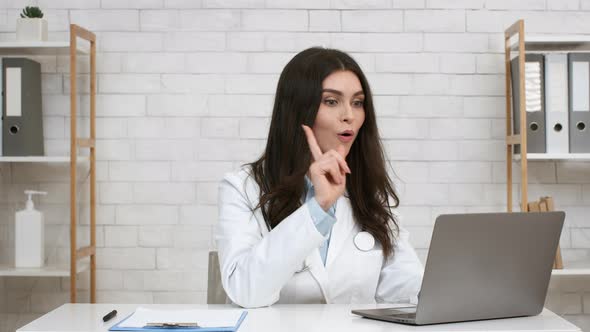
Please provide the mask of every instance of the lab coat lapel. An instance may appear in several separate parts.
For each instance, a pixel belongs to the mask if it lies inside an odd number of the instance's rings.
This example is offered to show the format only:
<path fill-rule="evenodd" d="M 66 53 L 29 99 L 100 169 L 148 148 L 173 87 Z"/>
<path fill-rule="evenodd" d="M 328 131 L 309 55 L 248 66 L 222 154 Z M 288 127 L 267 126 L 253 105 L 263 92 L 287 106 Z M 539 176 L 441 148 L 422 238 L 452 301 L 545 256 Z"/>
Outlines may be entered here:
<path fill-rule="evenodd" d="M 325 267 L 317 248 L 307 259 L 310 272 L 322 290 L 326 303 L 331 303 L 330 287 L 335 285 L 330 285 L 328 276 L 327 269 L 333 262 L 342 249 L 343 245 L 354 227 L 354 222 L 348 198 L 342 196 L 337 200 L 336 211 L 336 222 L 332 229 Z"/>
<path fill-rule="evenodd" d="M 328 278 L 327 273 L 322 260 L 318 249 L 315 249 L 313 253 L 308 257 L 306 262 L 309 267 L 309 271 L 313 277 L 319 285 L 325 299 L 326 303 L 330 304 L 329 287 Z"/>
<path fill-rule="evenodd" d="M 329 245 L 327 255 L 326 267 L 330 267 L 334 262 L 336 258 L 342 249 L 343 246 L 350 233 L 354 227 L 354 221 L 352 217 L 352 211 L 349 199 L 343 195 L 338 199 L 336 209 L 336 222 L 333 226 Z"/>

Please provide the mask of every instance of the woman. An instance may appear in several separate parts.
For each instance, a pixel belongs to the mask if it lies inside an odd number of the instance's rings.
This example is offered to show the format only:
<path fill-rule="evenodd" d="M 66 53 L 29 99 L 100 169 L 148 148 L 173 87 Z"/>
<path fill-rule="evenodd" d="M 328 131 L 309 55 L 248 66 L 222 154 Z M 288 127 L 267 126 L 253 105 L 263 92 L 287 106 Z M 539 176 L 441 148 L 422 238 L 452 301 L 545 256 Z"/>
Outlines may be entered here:
<path fill-rule="evenodd" d="M 422 266 L 407 239 L 409 235 L 399 225 L 390 207 L 398 207 L 399 201 L 387 172 L 382 148 L 379 138 L 372 98 L 368 82 L 357 63 L 348 55 L 338 50 L 319 48 L 310 48 L 299 53 L 286 65 L 279 79 L 266 148 L 260 159 L 243 167 L 239 172 L 226 175 L 219 187 L 219 220 L 216 233 L 223 287 L 232 302 L 244 307 L 258 307 L 281 303 L 362 303 L 415 301 L 421 282 Z"/>

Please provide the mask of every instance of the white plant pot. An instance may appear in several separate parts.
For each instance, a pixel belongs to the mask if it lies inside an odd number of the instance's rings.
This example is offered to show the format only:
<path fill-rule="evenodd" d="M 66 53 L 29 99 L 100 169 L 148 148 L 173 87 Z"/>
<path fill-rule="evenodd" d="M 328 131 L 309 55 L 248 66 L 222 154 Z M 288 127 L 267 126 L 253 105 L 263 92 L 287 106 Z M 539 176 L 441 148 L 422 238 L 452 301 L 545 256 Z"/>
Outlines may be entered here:
<path fill-rule="evenodd" d="M 47 41 L 47 21 L 42 18 L 17 18 L 16 37 L 18 41 Z"/>

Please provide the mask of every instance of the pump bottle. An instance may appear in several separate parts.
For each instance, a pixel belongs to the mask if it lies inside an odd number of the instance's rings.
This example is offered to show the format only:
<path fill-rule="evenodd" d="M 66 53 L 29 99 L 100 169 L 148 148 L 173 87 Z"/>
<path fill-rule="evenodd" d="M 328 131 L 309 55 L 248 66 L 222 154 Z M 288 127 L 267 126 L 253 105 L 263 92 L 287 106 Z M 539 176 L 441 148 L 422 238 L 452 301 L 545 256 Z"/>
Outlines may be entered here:
<path fill-rule="evenodd" d="M 33 195 L 45 195 L 48 193 L 30 190 L 25 190 L 25 194 L 29 196 L 24 210 L 17 211 L 15 217 L 15 266 L 25 268 L 36 268 L 43 267 L 44 263 L 44 217 L 42 213 L 34 208 L 34 204 L 32 198 Z"/>

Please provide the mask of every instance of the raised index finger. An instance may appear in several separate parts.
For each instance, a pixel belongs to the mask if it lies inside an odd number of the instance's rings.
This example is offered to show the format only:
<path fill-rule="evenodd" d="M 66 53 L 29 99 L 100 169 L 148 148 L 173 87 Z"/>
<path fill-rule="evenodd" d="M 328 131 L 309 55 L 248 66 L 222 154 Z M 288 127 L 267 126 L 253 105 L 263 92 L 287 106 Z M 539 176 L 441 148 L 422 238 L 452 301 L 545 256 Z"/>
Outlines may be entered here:
<path fill-rule="evenodd" d="M 318 160 L 323 154 L 318 144 L 312 129 L 305 125 L 301 125 L 305 133 L 311 153 L 314 160 Z"/>

